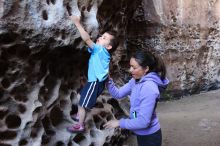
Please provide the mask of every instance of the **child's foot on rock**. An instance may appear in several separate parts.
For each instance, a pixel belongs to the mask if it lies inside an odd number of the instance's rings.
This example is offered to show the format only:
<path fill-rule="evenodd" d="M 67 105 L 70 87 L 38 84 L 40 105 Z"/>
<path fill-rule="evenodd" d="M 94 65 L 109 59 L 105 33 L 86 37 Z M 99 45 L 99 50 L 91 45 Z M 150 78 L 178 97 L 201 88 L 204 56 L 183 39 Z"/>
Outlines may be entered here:
<path fill-rule="evenodd" d="M 85 129 L 84 124 L 80 124 L 79 123 L 75 124 L 71 125 L 73 126 L 67 127 L 67 130 L 72 133 L 80 133 L 85 131 Z"/>

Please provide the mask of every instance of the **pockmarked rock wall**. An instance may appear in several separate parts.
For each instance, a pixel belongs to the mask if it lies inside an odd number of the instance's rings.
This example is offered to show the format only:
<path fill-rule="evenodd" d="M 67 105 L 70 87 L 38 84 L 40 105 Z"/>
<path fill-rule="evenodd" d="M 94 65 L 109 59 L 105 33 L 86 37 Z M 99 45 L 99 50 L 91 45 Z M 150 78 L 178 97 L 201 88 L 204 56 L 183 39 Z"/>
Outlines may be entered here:
<path fill-rule="evenodd" d="M 113 56 L 110 74 L 120 86 L 130 78 L 128 71 L 130 54 L 137 49 L 146 49 L 158 54 L 163 58 L 167 66 L 168 77 L 171 83 L 165 96 L 181 96 L 219 88 L 220 73 L 219 52 L 219 26 L 220 0 L 214 0 L 176 0 L 110 0 L 38 0 L 34 1 L 26 0 L 0 0 L 0 7 L 0 145 L 7 146 L 38 145 L 80 145 L 84 146 L 89 145 L 101 146 L 114 145 L 122 145 L 130 133 L 121 129 L 109 130 L 103 128 L 103 124 L 107 121 L 114 118 L 120 119 L 128 114 L 129 100 L 119 101 L 113 100 L 106 91 L 99 97 L 95 108 L 88 113 L 86 120 L 86 132 L 82 134 L 72 134 L 66 131 L 66 127 L 74 123 L 69 115 L 77 111 L 75 106 L 79 98 L 79 92 L 87 77 L 87 65 L 89 56 L 76 28 L 69 19 L 69 15 L 81 15 L 81 22 L 95 41 L 97 35 L 107 30 L 118 30 L 120 45 Z"/>
<path fill-rule="evenodd" d="M 216 0 L 199 1 L 193 0 L 186 1 L 186 0 L 144 0 L 142 3 L 142 16 L 139 10 L 139 17 L 130 21 L 128 29 L 128 45 L 130 49 L 138 45 L 138 48 L 147 48 L 152 49 L 163 57 L 167 65 L 168 77 L 171 82 L 170 88 L 174 91 L 171 95 L 175 96 L 179 96 L 197 93 L 201 91 L 206 91 L 219 88 L 219 65 L 219 56 L 220 50 L 219 41 L 219 15 L 220 1 Z"/>
<path fill-rule="evenodd" d="M 161 45 L 165 48 L 163 54 L 166 61 L 168 72 L 168 76 L 172 83 L 171 89 L 183 90 L 179 94 L 190 94 L 199 93 L 200 91 L 204 91 L 211 90 L 219 88 L 220 75 L 219 64 L 220 51 L 219 26 L 219 16 L 220 0 L 214 0 L 200 1 L 192 0 L 186 1 L 180 0 L 176 1 L 172 1 L 164 0 L 166 1 L 155 0 L 154 3 L 156 13 L 159 15 L 160 21 L 164 26 L 162 29 L 162 32 L 159 39 L 160 45 L 156 45 L 159 49 Z"/>
<path fill-rule="evenodd" d="M 86 129 L 85 133 L 79 134 L 73 134 L 68 132 L 66 128 L 75 122 L 71 119 L 70 114 L 78 112 L 76 106 L 79 99 L 79 92 L 86 80 L 89 54 L 87 53 L 85 45 L 82 41 L 77 30 L 69 19 L 69 15 L 82 15 L 82 22 L 86 29 L 91 35 L 94 40 L 99 32 L 99 25 L 97 17 L 105 19 L 98 15 L 98 9 L 102 3 L 108 3 L 97 0 L 91 1 L 79 1 L 55 0 L 33 1 L 25 0 L 21 1 L 11 0 L 1 0 L 0 3 L 0 97 L 0 146 L 56 146 L 63 146 L 61 145 L 75 146 L 79 145 L 84 146 L 92 145 L 96 146 L 109 145 L 122 145 L 125 140 L 128 136 L 128 132 L 120 129 L 112 130 L 104 129 L 103 126 L 108 120 L 115 118 L 119 119 L 128 113 L 123 106 L 128 106 L 123 103 L 119 106 L 118 102 L 114 100 L 106 93 L 100 96 L 94 109 L 88 112 L 86 120 Z M 113 25 L 107 25 L 103 23 L 102 29 L 111 29 Z M 126 7 L 126 2 L 123 7 Z"/>

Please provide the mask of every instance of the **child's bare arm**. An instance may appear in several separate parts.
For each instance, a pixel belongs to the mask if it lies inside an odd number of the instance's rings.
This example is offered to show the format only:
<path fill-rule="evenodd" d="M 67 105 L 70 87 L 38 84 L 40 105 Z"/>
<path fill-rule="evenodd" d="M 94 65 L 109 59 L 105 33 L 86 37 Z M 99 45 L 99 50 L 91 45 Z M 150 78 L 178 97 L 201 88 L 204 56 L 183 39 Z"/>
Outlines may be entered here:
<path fill-rule="evenodd" d="M 93 43 L 94 43 L 91 39 L 89 35 L 85 30 L 81 24 L 80 21 L 80 17 L 76 16 L 72 15 L 74 16 L 70 16 L 70 18 L 73 22 L 77 28 L 81 36 L 81 37 L 90 48 L 91 48 Z"/>

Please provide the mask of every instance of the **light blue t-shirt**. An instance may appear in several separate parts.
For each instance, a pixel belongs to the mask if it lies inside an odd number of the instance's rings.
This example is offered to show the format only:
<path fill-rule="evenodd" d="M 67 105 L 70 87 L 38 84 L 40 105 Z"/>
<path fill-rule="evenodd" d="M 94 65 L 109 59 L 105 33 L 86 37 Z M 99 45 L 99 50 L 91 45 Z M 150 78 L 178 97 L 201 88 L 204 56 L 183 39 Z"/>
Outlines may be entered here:
<path fill-rule="evenodd" d="M 89 61 L 88 74 L 88 82 L 97 81 L 97 78 L 99 82 L 104 81 L 107 77 L 109 71 L 110 55 L 108 51 L 102 46 L 94 43 L 92 46 L 92 48 L 88 48 L 88 50 L 91 54 Z"/>

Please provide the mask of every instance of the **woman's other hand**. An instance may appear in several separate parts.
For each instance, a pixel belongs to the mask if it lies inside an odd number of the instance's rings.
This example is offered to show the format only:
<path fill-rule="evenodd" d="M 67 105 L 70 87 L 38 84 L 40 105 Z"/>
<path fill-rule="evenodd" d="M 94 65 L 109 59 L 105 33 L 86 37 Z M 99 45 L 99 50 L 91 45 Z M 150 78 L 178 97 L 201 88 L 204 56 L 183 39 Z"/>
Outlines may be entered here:
<path fill-rule="evenodd" d="M 119 120 L 110 120 L 112 121 L 109 121 L 103 126 L 107 129 L 115 128 L 119 127 Z"/>

